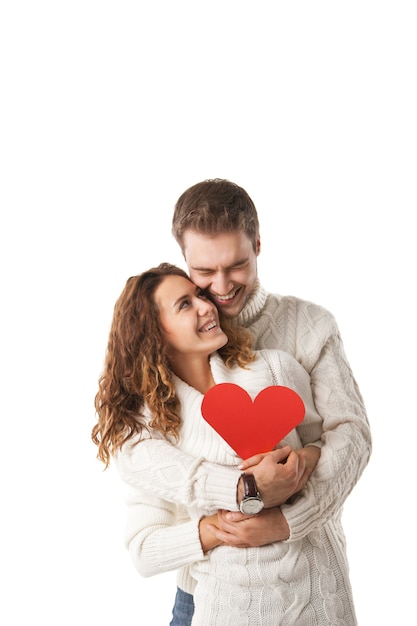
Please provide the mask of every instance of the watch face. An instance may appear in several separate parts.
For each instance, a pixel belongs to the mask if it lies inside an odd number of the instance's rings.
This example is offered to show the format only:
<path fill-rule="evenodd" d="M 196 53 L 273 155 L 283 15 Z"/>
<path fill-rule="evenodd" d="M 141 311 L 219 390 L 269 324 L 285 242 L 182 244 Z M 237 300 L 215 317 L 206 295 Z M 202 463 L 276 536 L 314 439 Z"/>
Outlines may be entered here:
<path fill-rule="evenodd" d="M 263 502 L 258 498 L 245 498 L 241 503 L 241 512 L 250 515 L 254 515 L 260 512 L 263 508 Z"/>

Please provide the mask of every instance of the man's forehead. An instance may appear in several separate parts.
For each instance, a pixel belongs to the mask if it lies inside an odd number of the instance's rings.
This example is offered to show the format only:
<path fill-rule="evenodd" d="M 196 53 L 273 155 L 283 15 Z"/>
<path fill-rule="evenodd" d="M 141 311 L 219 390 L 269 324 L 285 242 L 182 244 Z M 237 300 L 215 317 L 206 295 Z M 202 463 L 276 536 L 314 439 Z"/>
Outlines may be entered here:
<path fill-rule="evenodd" d="M 184 254 L 187 264 L 194 269 L 226 269 L 246 260 L 250 255 L 252 248 L 251 243 L 246 234 L 242 232 L 224 233 L 217 233 L 214 235 L 203 235 L 199 233 L 188 231 L 184 237 Z"/>

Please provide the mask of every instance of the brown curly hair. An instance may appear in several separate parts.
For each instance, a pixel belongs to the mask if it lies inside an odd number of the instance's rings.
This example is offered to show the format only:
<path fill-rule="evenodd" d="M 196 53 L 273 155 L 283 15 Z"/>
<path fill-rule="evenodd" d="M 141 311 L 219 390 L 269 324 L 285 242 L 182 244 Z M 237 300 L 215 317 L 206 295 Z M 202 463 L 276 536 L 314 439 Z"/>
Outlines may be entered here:
<path fill-rule="evenodd" d="M 139 440 L 143 429 L 151 428 L 161 432 L 165 436 L 172 436 L 177 439 L 181 420 L 179 403 L 172 378 L 172 368 L 166 349 L 166 342 L 162 333 L 158 309 L 154 297 L 155 292 L 166 276 L 175 275 L 191 280 L 182 269 L 168 263 L 163 263 L 158 266 L 128 279 L 124 288 L 115 305 L 105 358 L 104 369 L 99 379 L 99 389 L 95 397 L 94 405 L 98 418 L 91 435 L 93 441 L 98 447 L 97 458 L 108 467 L 111 457 L 123 444 L 137 435 Z M 218 352 L 228 368 L 237 365 L 244 368 L 256 358 L 251 348 L 252 338 L 248 331 L 231 320 L 226 318 L 219 312 L 220 324 L 229 341 Z M 147 426 L 143 412 L 146 403 L 151 413 L 151 420 Z"/>

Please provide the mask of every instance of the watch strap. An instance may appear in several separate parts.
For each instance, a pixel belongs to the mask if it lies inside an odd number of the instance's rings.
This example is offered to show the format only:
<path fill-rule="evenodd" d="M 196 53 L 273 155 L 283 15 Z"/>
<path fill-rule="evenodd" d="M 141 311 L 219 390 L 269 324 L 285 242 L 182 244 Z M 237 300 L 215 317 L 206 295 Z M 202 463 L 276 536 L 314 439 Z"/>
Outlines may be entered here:
<path fill-rule="evenodd" d="M 242 473 L 242 477 L 244 489 L 244 498 L 253 497 L 259 497 L 259 494 L 256 483 L 255 478 L 252 474 Z"/>

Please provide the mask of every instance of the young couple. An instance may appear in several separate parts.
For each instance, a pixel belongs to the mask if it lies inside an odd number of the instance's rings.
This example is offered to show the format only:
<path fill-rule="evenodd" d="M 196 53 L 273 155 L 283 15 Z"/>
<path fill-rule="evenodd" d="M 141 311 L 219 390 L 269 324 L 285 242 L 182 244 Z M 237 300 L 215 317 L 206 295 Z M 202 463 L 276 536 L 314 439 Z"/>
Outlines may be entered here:
<path fill-rule="evenodd" d="M 173 233 L 182 250 L 190 275 L 166 263 L 129 279 L 115 307 L 104 368 L 95 402 L 99 421 L 92 431 L 99 457 L 107 466 L 113 456 L 121 476 L 130 486 L 126 540 L 135 566 L 143 576 L 178 569 L 178 587 L 171 626 L 236 624 L 254 626 L 356 624 L 341 522 L 342 505 L 367 465 L 371 450 L 371 437 L 363 401 L 347 361 L 336 322 L 328 311 L 307 301 L 265 293 L 257 278 L 257 257 L 261 249 L 257 211 L 245 190 L 228 181 L 215 179 L 194 185 L 177 200 L 173 220 Z M 201 405 L 205 392 L 220 382 L 232 382 L 244 388 L 253 399 L 267 385 L 284 385 L 292 388 L 302 397 L 306 410 L 304 421 L 273 450 L 243 462 L 201 416 Z M 246 496 L 253 495 L 255 508 L 248 512 Z"/>

